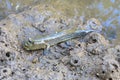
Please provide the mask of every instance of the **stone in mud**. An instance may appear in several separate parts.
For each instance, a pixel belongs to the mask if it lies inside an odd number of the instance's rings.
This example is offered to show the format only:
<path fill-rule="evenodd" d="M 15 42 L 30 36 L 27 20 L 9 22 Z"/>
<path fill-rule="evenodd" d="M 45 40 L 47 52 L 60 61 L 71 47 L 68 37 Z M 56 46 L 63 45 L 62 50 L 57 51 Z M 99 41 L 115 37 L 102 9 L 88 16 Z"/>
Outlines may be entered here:
<path fill-rule="evenodd" d="M 75 66 L 80 66 L 80 58 L 77 56 L 72 56 L 70 60 L 70 63 L 71 65 L 77 67 Z"/>
<path fill-rule="evenodd" d="M 12 72 L 10 68 L 2 68 L 1 71 L 1 76 L 10 76 L 10 75 Z"/>
<path fill-rule="evenodd" d="M 74 49 L 70 51 L 70 59 L 69 63 L 73 66 L 76 67 L 81 67 L 81 69 L 83 65 L 84 67 L 83 63 L 84 65 L 83 61 L 84 59 L 83 58 L 85 57 L 86 53 L 87 52 L 83 49 L 79 47 L 78 48 L 74 48 Z"/>
<path fill-rule="evenodd" d="M 104 55 L 106 48 L 107 50 L 108 44 L 109 46 L 109 42 L 100 34 L 95 32 L 93 32 L 89 33 L 89 34 L 85 36 L 84 41 L 85 41 L 87 46 L 86 49 L 89 53 L 96 55 L 101 54 L 103 53 Z"/>
<path fill-rule="evenodd" d="M 95 43 L 99 44 L 108 45 L 109 44 L 108 40 L 107 40 L 100 34 L 96 32 L 93 32 L 89 33 L 89 34 L 85 36 L 84 41 L 89 44 L 94 44 Z"/>
<path fill-rule="evenodd" d="M 87 21 L 87 25 L 85 25 L 91 29 L 96 30 L 98 30 L 98 32 L 101 32 L 103 28 L 103 27 L 98 19 L 92 18 Z"/>

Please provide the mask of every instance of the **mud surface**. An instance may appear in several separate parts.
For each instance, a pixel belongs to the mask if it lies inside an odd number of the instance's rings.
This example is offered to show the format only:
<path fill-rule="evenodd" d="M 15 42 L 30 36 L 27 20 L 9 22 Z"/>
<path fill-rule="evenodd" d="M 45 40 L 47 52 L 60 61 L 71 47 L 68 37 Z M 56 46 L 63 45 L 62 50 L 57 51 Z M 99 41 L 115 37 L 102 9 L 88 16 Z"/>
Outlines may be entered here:
<path fill-rule="evenodd" d="M 0 80 L 120 80 L 120 47 L 119 45 L 115 46 L 111 45 L 108 40 L 105 39 L 104 36 L 99 33 L 95 32 L 92 32 L 80 38 L 75 39 L 64 42 L 59 44 L 49 48 L 51 49 L 47 55 L 44 50 L 31 51 L 27 51 L 23 49 L 22 45 L 24 41 L 26 41 L 29 37 L 34 38 L 34 36 L 40 35 L 44 35 L 53 34 L 60 31 L 76 26 L 79 30 L 80 29 L 87 24 L 87 21 L 82 21 L 81 18 L 77 17 L 71 18 L 66 17 L 59 12 L 53 9 L 52 12 L 46 9 L 51 7 L 49 6 L 45 6 L 44 10 L 40 9 L 38 5 L 36 7 L 18 14 L 12 14 L 10 15 L 5 19 L 0 22 Z"/>

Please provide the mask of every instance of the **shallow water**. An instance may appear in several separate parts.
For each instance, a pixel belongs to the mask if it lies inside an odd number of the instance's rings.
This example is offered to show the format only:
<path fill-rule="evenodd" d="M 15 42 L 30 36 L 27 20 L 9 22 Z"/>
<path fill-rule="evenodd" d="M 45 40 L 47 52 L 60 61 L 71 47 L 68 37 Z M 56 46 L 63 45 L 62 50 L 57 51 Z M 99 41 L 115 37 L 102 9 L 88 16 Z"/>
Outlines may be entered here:
<path fill-rule="evenodd" d="M 120 23 L 120 0 L 0 0 L 0 19 L 2 19 L 6 17 L 8 15 L 12 13 L 18 13 L 25 10 L 26 9 L 30 8 L 29 7 L 37 5 L 37 4 L 42 5 L 50 5 L 57 9 L 58 11 L 62 11 L 64 15 L 71 17 L 81 16 L 82 19 L 87 18 L 85 19 L 93 17 L 99 19 L 103 26 L 106 27 L 106 31 L 105 29 L 106 35 L 107 35 L 109 39 L 116 39 L 113 41 L 117 44 L 119 43 L 120 37 L 120 25 L 119 27 Z"/>

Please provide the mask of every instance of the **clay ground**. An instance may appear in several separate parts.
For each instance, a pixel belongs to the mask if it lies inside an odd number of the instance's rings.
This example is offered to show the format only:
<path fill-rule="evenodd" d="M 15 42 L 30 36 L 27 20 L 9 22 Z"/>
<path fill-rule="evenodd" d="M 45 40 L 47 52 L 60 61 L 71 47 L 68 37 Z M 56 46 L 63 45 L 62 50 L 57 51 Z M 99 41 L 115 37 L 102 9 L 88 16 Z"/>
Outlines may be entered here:
<path fill-rule="evenodd" d="M 47 35 L 56 33 L 56 31 L 60 31 L 71 28 L 71 27 L 76 26 L 79 28 L 85 24 L 87 24 L 82 22 L 80 18 L 70 18 L 65 16 L 60 12 L 54 9 L 49 10 L 50 6 L 46 8 L 44 5 L 44 10 L 38 6 L 37 6 L 26 11 L 25 11 L 18 14 L 12 14 L 10 15 L 5 19 L 0 22 L 0 80 L 120 80 L 120 46 L 118 45 L 114 46 L 110 44 L 108 40 L 104 38 L 102 34 L 95 32 L 90 33 L 80 38 L 78 38 L 61 43 L 54 46 L 50 47 L 50 50 L 48 54 L 44 54 L 44 50 L 26 51 L 22 46 L 23 42 L 27 40 L 29 38 L 34 38 L 34 36 L 41 35 Z"/>

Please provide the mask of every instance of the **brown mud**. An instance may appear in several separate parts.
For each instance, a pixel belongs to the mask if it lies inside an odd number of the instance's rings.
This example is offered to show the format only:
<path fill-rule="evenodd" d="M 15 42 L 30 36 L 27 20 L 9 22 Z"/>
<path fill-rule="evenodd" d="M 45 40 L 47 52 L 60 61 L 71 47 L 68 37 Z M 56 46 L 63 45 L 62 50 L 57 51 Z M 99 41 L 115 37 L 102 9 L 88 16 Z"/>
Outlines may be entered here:
<path fill-rule="evenodd" d="M 87 21 L 83 21 L 78 17 L 70 18 L 66 17 L 59 12 L 53 9 L 51 10 L 46 9 L 51 7 L 49 6 L 44 6 L 44 10 L 38 6 L 35 7 L 31 9 L 18 14 L 12 14 L 10 15 L 5 19 L 0 22 L 0 80 L 120 80 L 120 47 L 119 45 L 115 46 L 112 45 L 114 44 L 110 44 L 108 40 L 104 38 L 105 37 L 101 34 L 96 32 L 92 32 L 81 38 L 79 38 L 67 41 L 51 47 L 49 53 L 45 55 L 43 55 L 43 50 L 32 51 L 28 51 L 24 50 L 22 46 L 23 42 L 27 40 L 29 37 L 34 38 L 34 36 L 41 35 L 47 35 L 56 33 L 56 31 L 58 32 L 72 27 L 75 26 L 79 28 L 87 23 L 85 22 Z"/>

